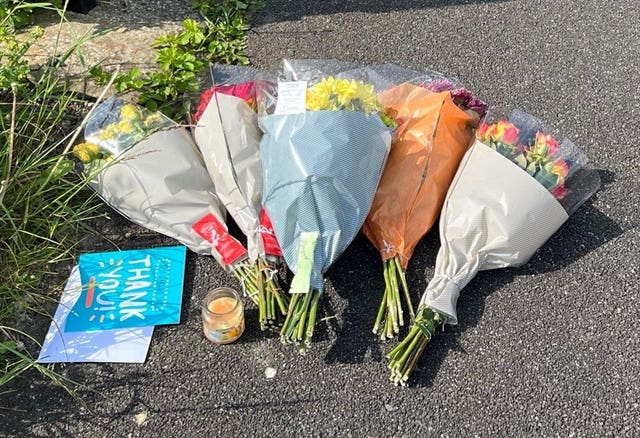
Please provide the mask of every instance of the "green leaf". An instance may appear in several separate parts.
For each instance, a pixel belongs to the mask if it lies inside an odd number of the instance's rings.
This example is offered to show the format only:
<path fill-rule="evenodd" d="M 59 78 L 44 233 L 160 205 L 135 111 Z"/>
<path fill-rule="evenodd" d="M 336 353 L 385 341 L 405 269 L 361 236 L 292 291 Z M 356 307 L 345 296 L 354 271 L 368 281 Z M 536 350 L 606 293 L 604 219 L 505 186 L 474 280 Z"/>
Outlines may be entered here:
<path fill-rule="evenodd" d="M 75 165 L 74 161 L 67 159 L 63 159 L 59 165 L 54 164 L 42 172 L 39 179 L 42 184 L 49 178 L 49 183 L 51 184 L 56 182 L 68 174 L 72 171 Z"/>
<path fill-rule="evenodd" d="M 513 161 L 519 166 L 524 169 L 526 169 L 527 165 L 527 161 L 524 155 L 525 154 L 519 154 L 513 158 Z"/>
<path fill-rule="evenodd" d="M 191 19 L 185 19 L 182 24 L 185 29 L 190 31 L 192 32 L 196 32 L 200 31 L 199 25 L 198 24 L 195 20 Z"/>
<path fill-rule="evenodd" d="M 553 190 L 558 184 L 559 180 L 558 176 L 547 171 L 542 169 L 534 177 L 548 190 Z"/>

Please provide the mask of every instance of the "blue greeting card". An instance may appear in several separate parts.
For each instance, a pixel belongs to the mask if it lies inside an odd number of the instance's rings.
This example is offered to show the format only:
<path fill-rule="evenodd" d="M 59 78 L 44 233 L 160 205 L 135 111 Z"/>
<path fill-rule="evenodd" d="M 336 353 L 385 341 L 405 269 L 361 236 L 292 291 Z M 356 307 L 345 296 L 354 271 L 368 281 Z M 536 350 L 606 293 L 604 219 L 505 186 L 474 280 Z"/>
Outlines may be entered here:
<path fill-rule="evenodd" d="M 86 254 L 80 255 L 79 266 L 82 285 L 81 295 L 68 315 L 64 332 L 105 330 L 121 328 L 142 327 L 179 323 L 183 288 L 186 247 L 182 246 Z"/>

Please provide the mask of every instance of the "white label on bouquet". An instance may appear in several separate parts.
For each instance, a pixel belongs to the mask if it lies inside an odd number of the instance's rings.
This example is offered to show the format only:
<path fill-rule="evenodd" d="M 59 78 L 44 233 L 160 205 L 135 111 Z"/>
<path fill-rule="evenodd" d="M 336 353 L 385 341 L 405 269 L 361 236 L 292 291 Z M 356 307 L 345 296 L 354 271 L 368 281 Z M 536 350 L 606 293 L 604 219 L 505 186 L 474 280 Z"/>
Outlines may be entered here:
<path fill-rule="evenodd" d="M 291 114 L 298 114 L 306 112 L 306 99 L 307 81 L 295 81 L 293 82 L 278 82 L 278 94 L 276 106 L 274 114 L 284 115 Z"/>

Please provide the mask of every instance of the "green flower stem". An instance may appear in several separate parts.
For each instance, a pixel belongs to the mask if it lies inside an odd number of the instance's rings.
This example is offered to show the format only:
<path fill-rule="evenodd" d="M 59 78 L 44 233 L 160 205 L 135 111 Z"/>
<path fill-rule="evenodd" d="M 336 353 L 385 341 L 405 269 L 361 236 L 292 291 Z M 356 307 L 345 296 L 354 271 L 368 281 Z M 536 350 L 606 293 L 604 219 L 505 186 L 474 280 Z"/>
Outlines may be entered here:
<path fill-rule="evenodd" d="M 413 370 L 416 367 L 417 363 L 430 340 L 431 339 L 427 337 L 421 333 L 417 336 L 421 337 L 417 347 L 417 351 L 413 355 L 409 363 L 407 367 L 406 365 L 402 374 L 400 382 L 401 385 L 405 386 Z"/>
<path fill-rule="evenodd" d="M 413 325 L 409 333 L 398 345 L 387 354 L 387 359 L 396 359 L 407 346 L 407 345 L 411 343 L 412 339 L 415 334 L 415 329 L 419 329 Z M 389 366 L 391 367 L 391 363 Z"/>
<path fill-rule="evenodd" d="M 293 310 L 295 308 L 299 295 L 297 294 L 293 294 L 290 301 L 290 304 L 288 308 L 286 316 L 285 321 L 281 329 L 281 341 L 285 344 L 287 339 L 286 334 L 289 333 L 292 320 Z"/>
<path fill-rule="evenodd" d="M 305 344 L 310 347 L 310 342 L 313 334 L 316 320 L 317 311 L 317 307 L 320 296 L 320 292 L 314 294 L 309 314 L 309 319 L 307 325 L 306 335 L 306 339 Z"/>
<path fill-rule="evenodd" d="M 411 320 L 415 319 L 415 315 L 413 307 L 406 280 L 405 272 L 402 267 L 399 256 L 398 255 L 392 259 L 396 265 L 398 275 L 400 279 L 408 309 L 411 317 Z"/>
<path fill-rule="evenodd" d="M 420 333 L 414 333 L 412 337 L 411 341 L 406 349 L 405 349 L 393 368 L 393 370 L 402 375 L 405 369 L 404 367 L 408 360 L 415 351 L 416 346 L 417 346 L 421 339 Z"/>
<path fill-rule="evenodd" d="M 426 346 L 438 328 L 444 324 L 446 320 L 446 316 L 436 311 L 426 307 L 422 307 L 419 311 L 414 323 L 406 337 L 386 357 L 390 359 L 389 368 L 391 369 L 390 380 L 396 384 L 400 384 L 405 385 L 416 366 L 420 357 Z"/>
<path fill-rule="evenodd" d="M 282 315 L 286 317 L 288 305 L 288 300 L 286 296 L 282 294 L 280 289 L 277 289 L 275 293 L 273 295 L 278 305 L 279 310 Z"/>
<path fill-rule="evenodd" d="M 274 267 L 269 264 L 265 259 L 258 259 L 258 270 L 257 275 L 261 278 L 264 286 L 266 306 L 266 312 L 267 320 L 271 323 L 278 320 L 287 313 L 287 298 L 282 292 L 272 274 Z"/>
<path fill-rule="evenodd" d="M 380 339 L 392 338 L 399 332 L 399 328 L 404 325 L 404 316 L 402 302 L 402 295 L 409 310 L 412 321 L 415 317 L 413 309 L 404 271 L 403 272 L 399 254 L 393 257 L 383 261 L 383 272 L 385 283 L 385 288 L 380 307 L 378 309 L 373 329 L 374 334 L 380 334 Z M 400 288 L 403 292 L 401 296 Z"/>
<path fill-rule="evenodd" d="M 389 269 L 389 276 L 393 293 L 393 304 L 397 309 L 397 324 L 394 324 L 394 329 L 397 334 L 399 330 L 399 326 L 404 326 L 404 320 L 397 279 L 396 266 L 392 258 L 387 262 Z"/>
<path fill-rule="evenodd" d="M 283 344 L 294 344 L 298 346 L 302 355 L 310 345 L 316 321 L 317 310 L 320 294 L 319 290 L 313 289 L 305 294 L 293 294 L 290 301 L 286 319 L 281 330 L 281 340 Z"/>
<path fill-rule="evenodd" d="M 389 339 L 393 338 L 395 332 L 394 329 L 393 319 L 392 318 L 388 318 L 385 322 L 385 330 L 382 336 L 381 335 L 381 340 Z"/>
<path fill-rule="evenodd" d="M 395 295 L 390 278 L 389 265 L 388 261 L 383 261 L 384 265 L 383 274 L 385 282 L 385 287 L 388 291 L 386 305 L 387 312 L 386 317 L 385 330 L 381 337 L 381 339 L 392 337 L 396 327 L 398 327 L 397 322 L 397 308 L 394 303 Z"/>
<path fill-rule="evenodd" d="M 251 275 L 250 267 L 245 261 L 235 266 L 232 271 L 234 275 L 242 285 L 244 290 L 249 296 L 256 305 L 258 304 L 258 287 Z"/>
<path fill-rule="evenodd" d="M 377 334 L 384 315 L 384 311 L 386 307 L 387 297 L 389 292 L 389 288 L 385 286 L 385 288 L 382 300 L 377 313 L 376 319 L 374 325 L 373 330 L 372 330 L 374 334 Z"/>
<path fill-rule="evenodd" d="M 268 321 L 268 310 L 266 305 L 264 285 L 263 276 L 262 278 L 261 272 L 257 264 L 256 264 L 252 274 L 256 280 L 258 287 L 258 299 L 259 321 L 261 330 L 265 330 Z"/>
<path fill-rule="evenodd" d="M 255 262 L 243 261 L 235 266 L 232 272 L 241 283 L 245 292 L 252 300 L 258 309 L 258 317 L 261 330 L 266 330 L 267 326 L 273 324 L 277 321 L 281 321 L 287 312 L 288 302 L 287 298 L 282 292 L 272 274 L 272 267 L 264 259 L 259 259 Z"/>
<path fill-rule="evenodd" d="M 308 293 L 304 296 L 302 307 L 299 312 L 300 314 L 300 318 L 299 322 L 296 327 L 296 341 L 302 341 L 305 334 L 305 328 L 306 328 L 305 324 L 307 313 L 307 311 L 312 293 Z"/>
<path fill-rule="evenodd" d="M 269 321 L 273 322 L 275 319 L 274 295 L 270 290 L 266 290 L 266 296 L 267 314 Z M 266 288 L 267 279 L 262 275 L 265 286 Z"/>

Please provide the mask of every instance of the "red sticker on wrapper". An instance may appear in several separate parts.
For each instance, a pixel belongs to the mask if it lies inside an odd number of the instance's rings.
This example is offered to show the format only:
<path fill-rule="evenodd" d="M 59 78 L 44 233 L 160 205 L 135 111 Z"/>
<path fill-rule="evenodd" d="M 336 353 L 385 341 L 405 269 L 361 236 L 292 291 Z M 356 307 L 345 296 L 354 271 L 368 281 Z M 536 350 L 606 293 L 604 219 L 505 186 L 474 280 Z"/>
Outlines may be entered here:
<path fill-rule="evenodd" d="M 271 255 L 279 257 L 283 257 L 283 254 L 276 238 L 274 230 L 271 222 L 264 208 L 262 208 L 260 214 L 260 232 L 262 239 L 265 252 L 267 255 Z"/>
<path fill-rule="evenodd" d="M 192 228 L 200 237 L 211 243 L 215 250 L 221 255 L 223 262 L 227 265 L 232 265 L 233 263 L 246 256 L 247 252 L 245 248 L 235 239 L 231 236 L 213 214 L 209 213 L 193 225 Z"/>

